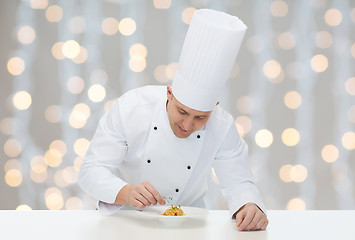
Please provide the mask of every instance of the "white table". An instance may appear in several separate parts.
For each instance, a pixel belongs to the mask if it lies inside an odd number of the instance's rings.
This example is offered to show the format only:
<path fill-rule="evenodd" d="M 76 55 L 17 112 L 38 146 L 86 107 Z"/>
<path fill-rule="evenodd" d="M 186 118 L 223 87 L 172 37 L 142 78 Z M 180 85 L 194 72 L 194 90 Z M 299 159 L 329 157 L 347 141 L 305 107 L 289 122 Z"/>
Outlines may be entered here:
<path fill-rule="evenodd" d="M 196 240 L 201 239 L 206 240 L 211 239 L 226 240 L 231 239 L 254 240 L 303 240 L 307 239 L 314 240 L 355 240 L 355 211 L 267 211 L 270 222 L 267 231 L 251 232 L 240 232 L 235 228 L 235 223 L 229 219 L 227 211 L 219 210 L 211 211 L 206 220 L 191 219 L 177 227 L 167 227 L 158 221 L 143 219 L 134 211 L 122 211 L 112 216 L 103 216 L 97 211 L 45 211 L 10 211 L 2 210 L 0 214 L 0 240 L 53 240 L 57 239 L 64 240 L 88 240 L 157 239 L 169 240 L 174 239 L 192 239 Z"/>

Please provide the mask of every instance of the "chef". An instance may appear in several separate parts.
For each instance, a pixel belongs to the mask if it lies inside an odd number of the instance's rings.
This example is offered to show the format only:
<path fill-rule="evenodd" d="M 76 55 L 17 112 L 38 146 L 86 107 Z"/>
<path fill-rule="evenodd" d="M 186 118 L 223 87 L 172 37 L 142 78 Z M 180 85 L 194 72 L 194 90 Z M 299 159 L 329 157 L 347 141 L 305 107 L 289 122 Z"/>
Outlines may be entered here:
<path fill-rule="evenodd" d="M 203 200 L 207 190 L 207 181 L 213 167 L 218 178 L 223 196 L 227 200 L 231 218 L 236 220 L 238 230 L 264 230 L 268 224 L 264 206 L 259 192 L 253 181 L 248 159 L 248 146 L 237 132 L 233 117 L 219 105 L 220 98 L 242 42 L 247 27 L 238 18 L 225 13 L 207 9 L 195 11 L 186 36 L 175 77 L 171 86 L 147 86 L 131 90 L 121 96 L 103 116 L 94 135 L 79 173 L 79 183 L 82 189 L 98 201 L 98 209 L 105 214 L 110 214 L 126 206 L 142 208 L 158 204 L 172 204 L 186 206 L 205 207 Z"/>

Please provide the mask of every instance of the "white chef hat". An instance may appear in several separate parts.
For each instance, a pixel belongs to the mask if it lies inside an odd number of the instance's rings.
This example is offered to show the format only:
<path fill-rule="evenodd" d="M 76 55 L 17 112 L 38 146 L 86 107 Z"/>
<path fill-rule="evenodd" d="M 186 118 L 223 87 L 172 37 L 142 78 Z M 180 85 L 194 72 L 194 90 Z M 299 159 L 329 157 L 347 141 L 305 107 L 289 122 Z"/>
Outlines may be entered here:
<path fill-rule="evenodd" d="M 226 13 L 208 9 L 201 9 L 194 12 L 185 40 L 178 65 L 177 71 L 172 84 L 173 93 L 177 100 L 184 105 L 195 110 L 204 111 L 211 111 L 219 100 L 234 63 L 244 36 L 247 27 L 239 18 L 230 15 Z"/>

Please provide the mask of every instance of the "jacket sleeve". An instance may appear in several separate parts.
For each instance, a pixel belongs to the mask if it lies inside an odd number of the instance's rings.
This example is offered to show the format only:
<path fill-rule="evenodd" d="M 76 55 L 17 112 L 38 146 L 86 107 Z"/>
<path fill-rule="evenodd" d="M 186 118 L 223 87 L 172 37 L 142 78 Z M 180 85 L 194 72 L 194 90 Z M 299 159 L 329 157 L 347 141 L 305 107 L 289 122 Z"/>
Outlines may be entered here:
<path fill-rule="evenodd" d="M 119 108 L 119 100 L 117 100 L 111 108 L 103 116 L 100 121 L 97 129 L 92 139 L 86 155 L 80 169 L 79 174 L 78 182 L 81 188 L 88 194 L 96 200 L 100 201 L 98 205 L 99 209 L 106 204 L 114 203 L 115 200 L 118 193 L 127 183 L 115 175 L 115 173 L 122 162 L 125 158 L 128 149 L 123 130 Z M 113 209 L 117 210 L 121 207 L 111 205 L 110 208 L 113 213 Z"/>
<path fill-rule="evenodd" d="M 233 124 L 230 124 L 229 129 L 215 158 L 213 165 L 216 175 L 219 180 L 223 196 L 227 201 L 231 218 L 239 208 L 249 202 L 255 203 L 266 215 L 265 208 L 262 201 L 261 196 L 254 182 L 251 170 L 248 161 L 248 147 L 246 143 L 239 135 L 233 120 Z"/>

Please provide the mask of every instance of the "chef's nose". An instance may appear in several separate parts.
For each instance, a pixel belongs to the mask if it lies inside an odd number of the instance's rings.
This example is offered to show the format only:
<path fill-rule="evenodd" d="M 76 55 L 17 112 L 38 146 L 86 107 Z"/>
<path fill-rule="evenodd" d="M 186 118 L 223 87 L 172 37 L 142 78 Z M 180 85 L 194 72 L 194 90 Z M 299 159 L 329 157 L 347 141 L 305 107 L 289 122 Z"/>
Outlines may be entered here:
<path fill-rule="evenodd" d="M 189 131 L 193 128 L 194 122 L 193 123 L 193 118 L 188 117 L 186 118 L 185 118 L 182 124 L 184 129 L 184 130 Z"/>

